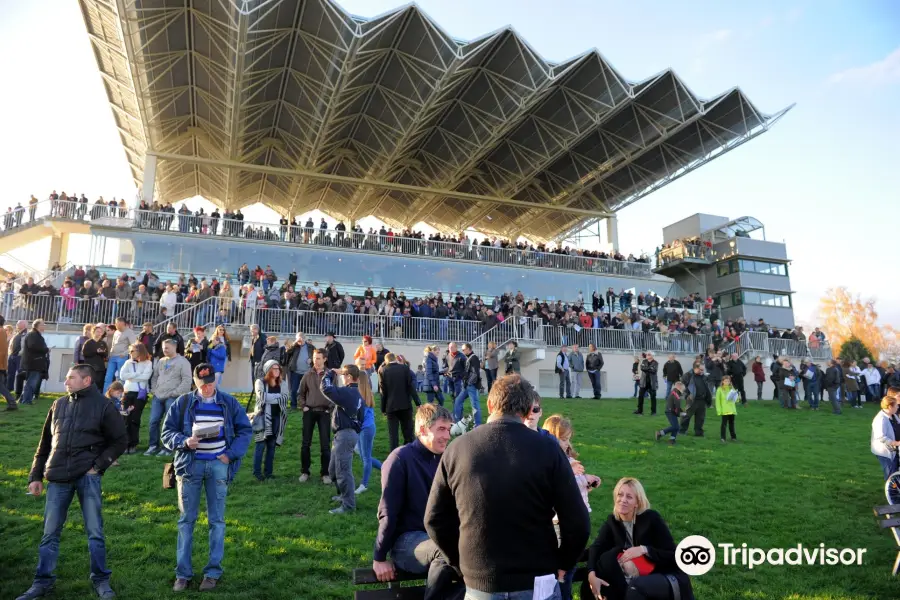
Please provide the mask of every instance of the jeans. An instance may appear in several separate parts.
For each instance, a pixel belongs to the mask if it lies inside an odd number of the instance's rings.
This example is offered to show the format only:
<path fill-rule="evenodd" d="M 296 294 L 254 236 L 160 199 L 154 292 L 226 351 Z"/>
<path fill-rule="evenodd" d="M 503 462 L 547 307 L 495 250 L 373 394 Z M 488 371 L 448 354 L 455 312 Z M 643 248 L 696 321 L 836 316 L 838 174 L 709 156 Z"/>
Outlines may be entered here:
<path fill-rule="evenodd" d="M 77 494 L 81 506 L 90 557 L 91 581 L 95 585 L 109 580 L 111 572 L 106 565 L 106 549 L 103 531 L 101 476 L 85 474 L 73 482 L 65 483 L 49 482 L 47 486 L 44 516 L 44 528 L 39 547 L 39 558 L 34 580 L 34 585 L 45 586 L 52 585 L 56 579 L 54 573 L 58 562 L 60 536 L 66 521 L 72 498 Z"/>
<path fill-rule="evenodd" d="M 570 371 L 571 389 L 571 395 L 574 397 L 580 397 L 581 385 L 581 371 L 575 371 Z"/>
<path fill-rule="evenodd" d="M 18 355 L 12 355 L 8 357 L 8 368 L 6 374 L 7 389 L 15 390 L 16 376 L 20 365 L 21 357 Z"/>
<path fill-rule="evenodd" d="M 335 433 L 329 465 L 329 474 L 336 485 L 338 493 L 341 497 L 341 502 L 344 509 L 349 510 L 355 510 L 356 506 L 354 475 L 352 469 L 353 450 L 356 446 L 360 435 L 352 429 L 344 429 Z"/>
<path fill-rule="evenodd" d="M 12 406 L 16 404 L 15 400 L 10 393 L 9 389 L 7 385 L 7 371 L 0 371 L 0 393 L 6 400 L 8 406 Z"/>
<path fill-rule="evenodd" d="M 104 383 L 103 391 L 105 394 L 112 382 L 116 380 L 119 372 L 121 368 L 127 360 L 127 357 L 110 357 L 107 367 Z"/>
<path fill-rule="evenodd" d="M 819 386 L 817 382 L 808 382 L 806 390 L 809 396 L 808 398 L 808 402 L 811 408 L 818 409 L 821 398 L 821 394 L 819 390 Z"/>
<path fill-rule="evenodd" d="M 20 400 L 20 404 L 33 404 L 34 397 L 37 395 L 37 391 L 43 375 L 40 371 L 28 371 L 22 394 Z"/>
<path fill-rule="evenodd" d="M 847 391 L 847 400 L 851 406 L 861 406 L 861 399 L 859 391 Z"/>
<path fill-rule="evenodd" d="M 154 397 L 151 404 L 149 428 L 149 447 L 160 446 L 160 425 L 164 416 L 176 398 L 164 398 Z"/>
<path fill-rule="evenodd" d="M 202 460 L 194 459 L 187 474 L 177 477 L 178 501 L 180 516 L 178 521 L 176 578 L 193 579 L 192 558 L 193 535 L 199 509 L 201 489 L 206 490 L 207 516 L 209 531 L 209 554 L 208 563 L 203 570 L 203 576 L 218 580 L 222 575 L 222 562 L 224 555 L 225 531 L 225 510 L 228 487 L 228 465 L 218 460 Z"/>
<path fill-rule="evenodd" d="M 303 424 L 301 448 L 301 473 L 309 476 L 311 464 L 311 443 L 314 429 L 318 428 L 320 447 L 320 476 L 328 476 L 331 452 L 330 447 L 330 434 L 331 428 L 330 415 L 327 411 L 323 411 L 311 409 L 303 412 Z"/>
<path fill-rule="evenodd" d="M 600 399 L 602 394 L 601 379 L 601 371 L 588 371 L 588 376 L 590 380 L 592 386 L 593 396 L 594 399 Z"/>
<path fill-rule="evenodd" d="M 885 481 L 887 481 L 891 474 L 897 471 L 900 467 L 898 467 L 898 456 L 895 452 L 890 459 L 880 456 L 877 457 L 882 467 Z"/>
<path fill-rule="evenodd" d="M 268 478 L 272 476 L 273 472 L 274 456 L 276 448 L 276 437 L 271 435 L 261 442 L 256 442 L 255 446 L 253 470 L 254 475 L 257 479 Z M 264 471 L 262 470 L 263 464 L 263 455 L 265 451 L 265 460 Z"/>
<path fill-rule="evenodd" d="M 459 396 L 462 392 L 464 388 L 463 380 L 460 378 L 452 378 L 451 382 L 452 392 L 454 397 Z"/>
<path fill-rule="evenodd" d="M 444 406 L 444 396 L 439 385 L 437 392 L 430 388 L 425 390 L 426 398 L 427 402 L 433 404 L 436 398 L 440 406 Z"/>
<path fill-rule="evenodd" d="M 297 408 L 298 404 L 297 400 L 299 391 L 300 384 L 303 374 L 292 371 L 290 371 L 289 376 L 290 400 L 290 404 L 291 408 Z"/>
<path fill-rule="evenodd" d="M 760 381 L 756 382 L 757 388 L 757 400 L 761 400 L 762 399 L 762 395 L 764 382 L 758 382 Z"/>
<path fill-rule="evenodd" d="M 570 398 L 572 395 L 571 390 L 571 386 L 568 369 L 560 369 L 558 374 L 559 378 L 559 398 Z"/>
<path fill-rule="evenodd" d="M 373 467 L 381 471 L 382 463 L 377 459 L 373 458 L 372 454 L 375 435 L 376 431 L 376 427 L 366 427 L 361 430 L 359 437 L 358 448 L 363 463 L 362 478 L 362 485 L 367 488 L 370 479 L 371 473 Z"/>
<path fill-rule="evenodd" d="M 675 440 L 680 430 L 678 419 L 678 415 L 675 413 L 670 411 L 666 411 L 665 414 L 667 419 L 669 423 L 669 427 L 662 430 L 663 435 L 669 434 L 671 440 Z"/>
<path fill-rule="evenodd" d="M 392 547 L 390 554 L 394 563 L 400 570 L 415 574 L 427 574 L 425 600 L 450 597 L 447 587 L 454 575 L 453 569 L 449 567 L 446 559 L 437 546 L 424 531 L 409 531 L 399 536 Z"/>
<path fill-rule="evenodd" d="M 671 390 L 674 384 L 670 381 L 666 380 L 666 391 L 665 396 L 667 399 L 671 392 Z"/>
<path fill-rule="evenodd" d="M 833 409 L 833 414 L 841 414 L 840 401 L 837 394 L 839 388 L 829 388 L 826 390 Z"/>
<path fill-rule="evenodd" d="M 533 589 L 511 592 L 502 592 L 492 593 L 479 591 L 466 587 L 465 600 L 531 600 L 535 597 Z M 557 584 L 552 594 L 540 600 L 559 600 L 562 598 L 559 584 Z"/>
<path fill-rule="evenodd" d="M 458 422 L 462 417 L 465 399 L 469 397 L 474 413 L 475 425 L 481 425 L 481 418 L 478 389 L 473 385 L 467 385 L 457 396 L 454 402 L 454 417 Z"/>
<path fill-rule="evenodd" d="M 881 398 L 880 394 L 881 390 L 880 384 L 872 384 L 867 386 L 868 393 L 868 397 L 867 401 L 875 402 L 879 402 Z"/>

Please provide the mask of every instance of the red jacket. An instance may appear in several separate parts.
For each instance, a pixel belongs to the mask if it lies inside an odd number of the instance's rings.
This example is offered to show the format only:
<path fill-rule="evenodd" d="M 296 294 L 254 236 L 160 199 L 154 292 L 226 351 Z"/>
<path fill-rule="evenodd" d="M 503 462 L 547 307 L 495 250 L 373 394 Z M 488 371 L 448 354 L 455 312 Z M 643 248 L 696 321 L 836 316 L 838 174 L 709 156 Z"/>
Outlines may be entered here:
<path fill-rule="evenodd" d="M 753 361 L 751 369 L 754 375 L 754 381 L 758 383 L 764 383 L 766 380 L 763 364 L 759 362 Z"/>

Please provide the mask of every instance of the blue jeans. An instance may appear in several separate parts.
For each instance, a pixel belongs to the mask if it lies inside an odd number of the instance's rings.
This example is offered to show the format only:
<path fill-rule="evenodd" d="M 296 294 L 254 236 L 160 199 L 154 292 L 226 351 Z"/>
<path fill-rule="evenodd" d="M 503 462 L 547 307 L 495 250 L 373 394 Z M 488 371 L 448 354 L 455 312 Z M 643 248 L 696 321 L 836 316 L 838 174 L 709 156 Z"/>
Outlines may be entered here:
<path fill-rule="evenodd" d="M 355 510 L 356 506 L 355 491 L 355 485 L 352 468 L 353 450 L 359 441 L 359 434 L 351 429 L 344 429 L 335 433 L 333 440 L 329 465 L 329 475 L 334 483 L 341 498 L 342 507 L 347 510 Z"/>
<path fill-rule="evenodd" d="M 673 382 L 667 380 L 666 383 L 666 392 L 665 396 L 667 399 L 671 392 L 671 390 L 673 386 Z"/>
<path fill-rule="evenodd" d="M 271 477 L 273 473 L 274 457 L 276 446 L 276 440 L 275 436 L 268 436 L 265 441 L 260 442 L 256 442 L 255 446 L 253 470 L 254 476 L 258 479 Z M 265 452 L 264 471 L 263 468 L 263 456 Z"/>
<path fill-rule="evenodd" d="M 228 489 L 228 465 L 218 460 L 195 460 L 191 464 L 189 473 L 177 478 L 180 516 L 178 522 L 176 578 L 192 579 L 194 574 L 192 564 L 193 533 L 199 510 L 201 489 L 206 489 L 207 518 L 209 529 L 209 560 L 203 571 L 204 576 L 214 579 L 219 579 L 223 572 L 221 564 L 224 556 L 225 530 L 225 508 Z"/>
<path fill-rule="evenodd" d="M 877 456 L 878 459 L 883 469 L 885 481 L 889 478 L 889 476 L 898 470 L 900 470 L 898 467 L 898 456 L 896 453 L 890 458 L 886 458 L 881 456 Z"/>
<path fill-rule="evenodd" d="M 444 406 L 444 397 L 442 392 L 440 388 L 435 392 L 432 388 L 426 387 L 425 391 L 426 397 L 427 402 L 433 404 L 436 398 L 440 406 Z"/>
<path fill-rule="evenodd" d="M 502 592 L 492 593 L 479 591 L 466 587 L 465 600 L 532 600 L 534 593 L 533 589 L 511 592 Z M 558 600 L 562 598 L 559 584 L 557 584 L 554 593 L 547 597 L 540 600 Z"/>
<path fill-rule="evenodd" d="M 39 558 L 34 580 L 34 585 L 45 586 L 52 585 L 55 581 L 54 571 L 58 561 L 60 536 L 66 521 L 69 507 L 74 495 L 78 496 L 88 540 L 91 573 L 90 578 L 94 585 L 110 580 L 111 571 L 106 568 L 106 549 L 103 531 L 101 475 L 84 475 L 73 482 L 67 483 L 49 482 L 47 486 L 44 516 L 44 529 L 39 548 Z"/>
<path fill-rule="evenodd" d="M 463 411 L 465 399 L 468 396 L 472 405 L 474 413 L 475 425 L 481 425 L 481 418 L 478 389 L 473 385 L 467 385 L 458 395 L 454 402 L 454 417 L 457 421 L 461 419 Z"/>
<path fill-rule="evenodd" d="M 10 391 L 15 389 L 15 380 L 19 367 L 21 359 L 17 354 L 16 356 L 9 356 L 8 360 L 7 375 L 6 373 L 7 381 L 7 387 Z"/>
<path fill-rule="evenodd" d="M 669 434 L 671 440 L 675 440 L 680 429 L 678 418 L 678 415 L 673 412 L 667 411 L 665 413 L 667 419 L 669 423 L 669 427 L 662 430 L 663 435 Z"/>
<path fill-rule="evenodd" d="M 38 371 L 28 371 L 26 380 L 20 400 L 20 404 L 33 404 L 33 400 L 41 380 L 43 374 Z"/>
<path fill-rule="evenodd" d="M 391 558 L 398 569 L 415 574 L 427 574 L 425 600 L 453 597 L 452 592 L 456 584 L 450 583 L 454 577 L 454 571 L 448 564 L 446 559 L 437 546 L 424 531 L 409 531 L 399 536 L 395 542 L 390 552 Z"/>
<path fill-rule="evenodd" d="M 819 390 L 818 382 L 808 382 L 806 390 L 808 394 L 808 398 L 807 400 L 809 403 L 811 408 L 817 409 L 821 400 L 821 394 Z"/>
<path fill-rule="evenodd" d="M 107 391 L 112 382 L 116 380 L 119 372 L 121 368 L 127 360 L 127 357 L 110 357 L 107 368 L 104 384 L 103 393 Z"/>
<path fill-rule="evenodd" d="M 455 397 L 460 395 L 465 387 L 461 378 L 454 378 L 451 380 L 452 386 L 452 392 Z"/>
<path fill-rule="evenodd" d="M 873 402 L 879 402 L 881 398 L 881 388 L 880 384 L 871 384 L 867 386 L 868 392 L 868 401 Z"/>
<path fill-rule="evenodd" d="M 375 435 L 376 431 L 376 427 L 364 427 L 359 434 L 358 448 L 363 463 L 362 480 L 362 485 L 367 487 L 370 479 L 371 473 L 373 467 L 381 471 L 382 463 L 377 459 L 373 458 L 372 454 Z"/>
<path fill-rule="evenodd" d="M 149 433 L 149 447 L 160 446 L 160 425 L 164 416 L 176 398 L 161 398 L 153 396 L 150 412 Z"/>

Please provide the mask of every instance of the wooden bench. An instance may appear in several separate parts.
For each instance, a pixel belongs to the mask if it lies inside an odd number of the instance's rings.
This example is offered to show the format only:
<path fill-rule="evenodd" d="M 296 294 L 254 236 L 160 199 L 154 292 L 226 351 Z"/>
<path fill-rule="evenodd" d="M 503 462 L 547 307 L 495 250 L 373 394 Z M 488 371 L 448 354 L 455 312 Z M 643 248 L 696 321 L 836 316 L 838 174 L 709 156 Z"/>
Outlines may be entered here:
<path fill-rule="evenodd" d="M 897 531 L 900 526 L 900 505 L 883 505 L 874 507 L 873 511 L 878 520 L 880 528 L 885 529 L 890 528 L 898 546 L 900 549 L 900 532 Z M 892 575 L 896 576 L 900 570 L 900 550 L 899 550 L 893 566 Z"/>
<path fill-rule="evenodd" d="M 396 578 L 390 582 L 384 583 L 378 581 L 373 570 L 369 568 L 359 568 L 353 570 L 352 575 L 354 586 L 375 585 L 382 587 L 371 589 L 358 589 L 354 591 L 354 600 L 423 600 L 425 590 L 424 575 L 406 572 L 395 568 Z M 586 549 L 581 556 L 575 570 L 573 586 L 576 598 L 578 594 L 576 585 L 587 578 L 587 569 L 586 564 L 588 556 Z M 412 585 L 402 588 L 401 583 L 415 583 Z"/>

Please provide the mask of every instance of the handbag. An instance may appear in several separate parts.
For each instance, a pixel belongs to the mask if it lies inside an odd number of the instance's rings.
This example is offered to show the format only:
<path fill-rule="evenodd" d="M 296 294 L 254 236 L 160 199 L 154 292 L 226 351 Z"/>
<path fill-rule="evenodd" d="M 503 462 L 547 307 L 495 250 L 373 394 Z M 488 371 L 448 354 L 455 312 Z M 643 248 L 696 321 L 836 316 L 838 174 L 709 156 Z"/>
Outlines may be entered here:
<path fill-rule="evenodd" d="M 174 462 L 164 464 L 162 484 L 163 489 L 175 489 L 177 486 L 177 480 L 174 466 Z M 183 428 L 186 406 L 189 401 L 189 397 L 183 404 L 180 411 L 180 423 L 182 428 Z"/>
<path fill-rule="evenodd" d="M 264 410 L 254 414 L 251 424 L 253 433 L 260 433 L 265 431 L 265 415 Z"/>
<path fill-rule="evenodd" d="M 137 399 L 140 400 L 146 400 L 148 396 L 148 388 L 141 384 L 139 384 L 139 389 L 137 395 Z"/>

